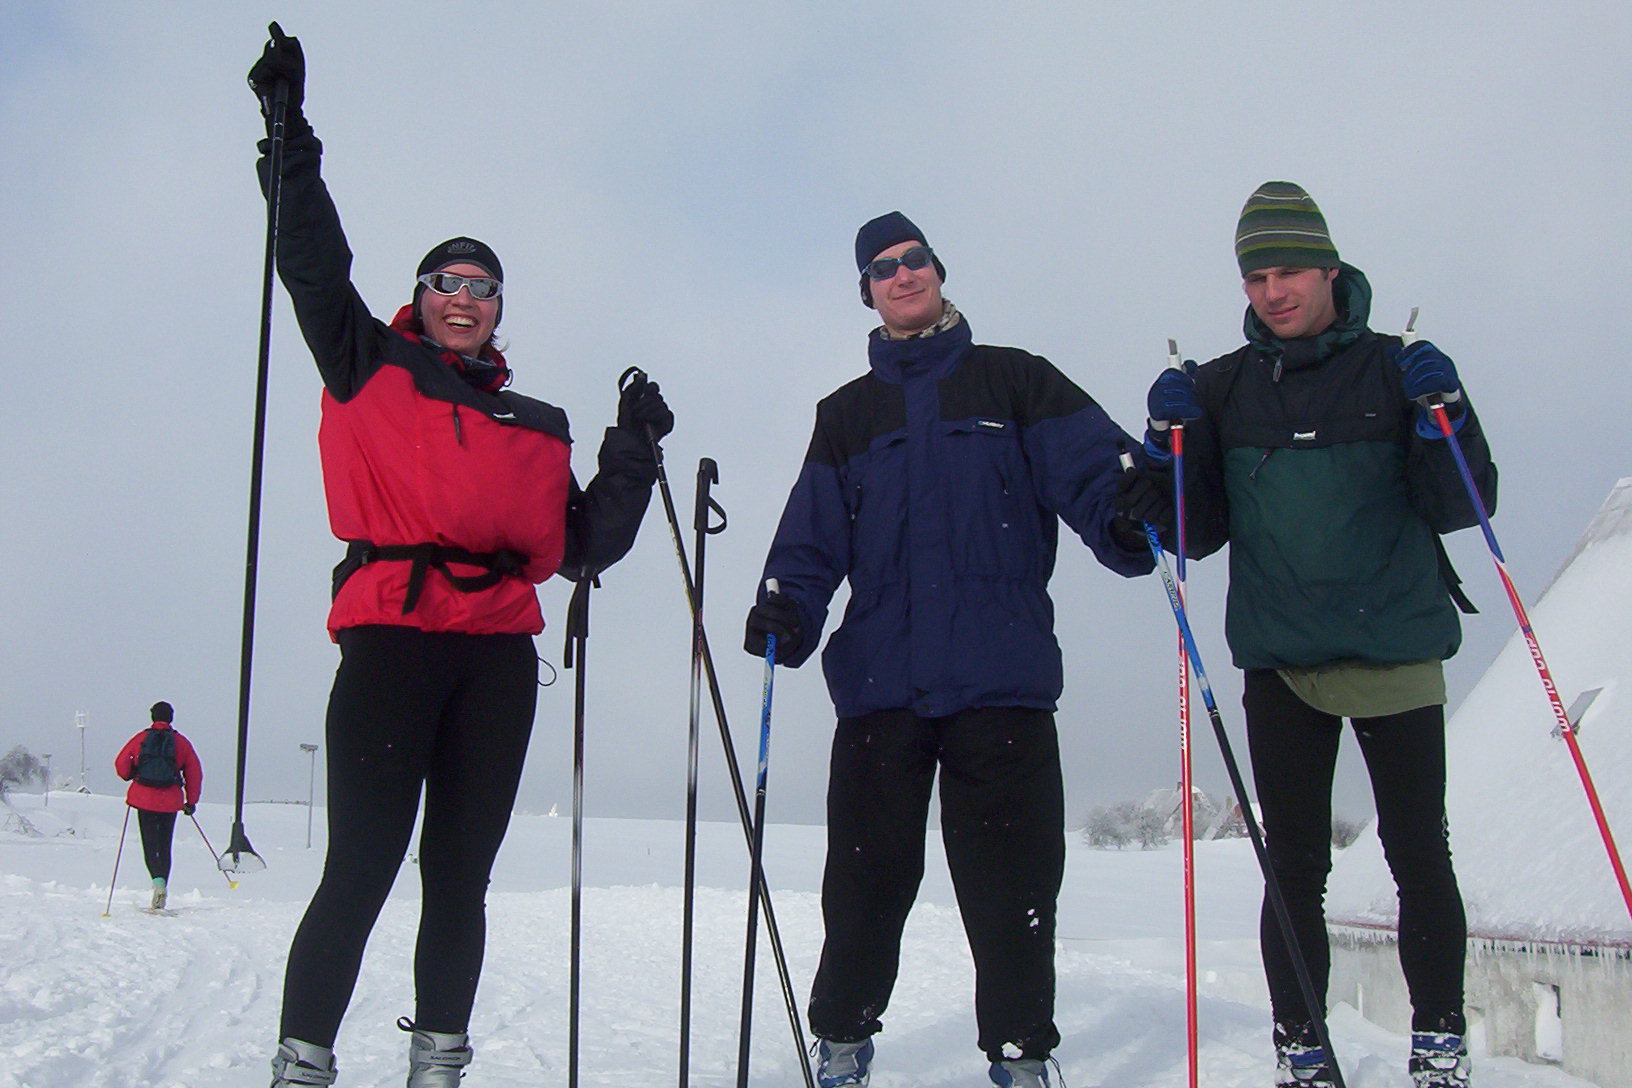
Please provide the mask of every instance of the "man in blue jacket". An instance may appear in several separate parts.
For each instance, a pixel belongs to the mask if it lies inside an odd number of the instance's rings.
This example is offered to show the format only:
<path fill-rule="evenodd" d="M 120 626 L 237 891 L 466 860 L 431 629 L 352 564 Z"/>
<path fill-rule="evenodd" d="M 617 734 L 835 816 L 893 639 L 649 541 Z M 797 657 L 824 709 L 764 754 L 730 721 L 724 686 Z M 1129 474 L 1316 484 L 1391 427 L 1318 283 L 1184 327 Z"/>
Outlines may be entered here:
<path fill-rule="evenodd" d="M 1053 712 L 1062 689 L 1062 664 L 1048 591 L 1062 518 L 1105 566 L 1126 577 L 1146 574 L 1154 567 L 1139 521 L 1168 522 L 1172 505 L 1140 475 L 1119 473 L 1119 450 L 1135 445 L 1092 399 L 1046 360 L 1017 349 L 974 344 L 968 323 L 940 290 L 946 271 L 919 228 L 897 211 L 863 225 L 855 249 L 863 301 L 884 321 L 868 340 L 870 371 L 820 401 L 812 440 L 771 548 L 763 575 L 779 584 L 749 612 L 745 649 L 762 656 L 773 634 L 779 663 L 797 667 L 815 651 L 833 592 L 848 578 L 849 607 L 823 653 L 824 674 L 839 718 L 831 756 L 823 903 L 826 937 L 809 1007 L 822 1088 L 866 1084 L 873 1046 L 897 973 L 902 930 L 922 876 L 929 798 L 939 768 L 943 840 L 976 967 L 979 1040 L 997 1085 L 1047 1086 L 1047 1059 L 1061 1038 L 1053 1021 L 1055 908 L 1064 866 L 1063 787 Z"/>

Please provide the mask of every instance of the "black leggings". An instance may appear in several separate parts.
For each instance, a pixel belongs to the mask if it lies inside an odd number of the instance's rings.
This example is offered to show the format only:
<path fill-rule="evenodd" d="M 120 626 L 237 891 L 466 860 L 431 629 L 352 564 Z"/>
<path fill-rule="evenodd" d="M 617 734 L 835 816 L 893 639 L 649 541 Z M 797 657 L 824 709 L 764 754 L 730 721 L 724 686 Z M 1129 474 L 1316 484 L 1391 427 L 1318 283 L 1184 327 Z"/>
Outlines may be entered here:
<path fill-rule="evenodd" d="M 172 864 L 172 848 L 173 832 L 177 817 L 176 812 L 157 812 L 137 809 L 137 818 L 146 866 L 152 878 L 168 880 Z"/>
<path fill-rule="evenodd" d="M 425 804 L 417 859 L 423 895 L 415 958 L 415 1025 L 424 1030 L 459 1034 L 467 1030 L 485 947 L 485 896 L 491 868 L 510 819 L 536 706 L 537 659 L 530 636 L 427 633 L 408 627 L 364 626 L 340 632 L 341 657 L 327 714 L 328 849 L 322 879 L 292 943 L 285 980 L 280 1034 L 321 1046 L 332 1046 L 359 972 L 364 946 L 409 846 L 423 786 Z"/>
<path fill-rule="evenodd" d="M 1444 801 L 1446 768 L 1443 707 L 1435 705 L 1390 715 L 1352 720 L 1372 785 L 1378 817 L 1377 832 L 1399 893 L 1399 956 L 1413 1009 L 1413 1029 L 1462 1032 L 1466 926 L 1464 910 L 1452 866 Z M 1343 720 L 1306 705 L 1272 669 L 1245 672 L 1244 704 L 1255 788 L 1261 806 L 1267 849 L 1318 997 L 1324 1005 L 1331 962 L 1322 905 L 1331 864 L 1331 791 Z M 1275 1020 L 1299 1037 L 1310 1020 L 1278 923 L 1266 895 L 1261 914 L 1260 939 Z"/>
<path fill-rule="evenodd" d="M 1016 1044 L 1027 1057 L 1045 1058 L 1061 1038 L 1053 1021 L 1055 917 L 1065 855 L 1063 787 L 1053 715 L 1045 710 L 1002 707 L 970 710 L 944 718 L 922 718 L 909 711 L 891 711 L 839 721 L 833 745 L 827 801 L 828 843 L 822 894 L 825 940 L 808 1010 L 811 1031 L 819 1037 L 853 1042 L 877 1032 L 897 976 L 902 932 L 924 871 L 926 821 L 934 776 L 939 768 L 943 843 L 975 966 L 978 1044 L 994 1061 L 1006 1043 Z"/>

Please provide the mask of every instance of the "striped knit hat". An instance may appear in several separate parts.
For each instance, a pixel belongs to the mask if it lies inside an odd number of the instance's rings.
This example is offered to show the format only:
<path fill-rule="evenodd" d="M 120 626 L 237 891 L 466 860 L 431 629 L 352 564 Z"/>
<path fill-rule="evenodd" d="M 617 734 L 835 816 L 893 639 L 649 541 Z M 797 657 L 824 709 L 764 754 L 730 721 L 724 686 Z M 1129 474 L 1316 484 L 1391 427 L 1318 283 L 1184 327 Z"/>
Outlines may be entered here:
<path fill-rule="evenodd" d="M 1250 196 L 1242 210 L 1235 239 L 1235 249 L 1242 276 L 1260 269 L 1276 267 L 1311 268 L 1334 268 L 1340 265 L 1339 256 L 1318 206 L 1304 189 L 1290 182 L 1271 181 L 1263 184 Z"/>

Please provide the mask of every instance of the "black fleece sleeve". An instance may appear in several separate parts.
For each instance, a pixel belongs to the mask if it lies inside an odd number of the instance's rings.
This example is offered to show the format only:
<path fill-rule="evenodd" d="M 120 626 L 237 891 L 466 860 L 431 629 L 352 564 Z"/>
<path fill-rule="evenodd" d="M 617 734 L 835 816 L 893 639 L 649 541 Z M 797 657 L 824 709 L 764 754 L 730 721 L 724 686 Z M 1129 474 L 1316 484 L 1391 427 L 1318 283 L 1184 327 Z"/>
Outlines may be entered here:
<path fill-rule="evenodd" d="M 383 354 L 380 342 L 388 330 L 373 318 L 349 279 L 352 257 L 336 207 L 320 175 L 322 144 L 297 110 L 286 125 L 278 199 L 277 272 L 289 295 L 303 335 L 329 392 L 341 401 L 349 400 L 378 366 Z M 261 140 L 258 172 L 264 196 L 270 198 L 271 140 Z"/>
<path fill-rule="evenodd" d="M 598 456 L 598 471 L 587 487 L 580 489 L 574 479 L 568 501 L 565 553 L 558 573 L 574 582 L 598 575 L 623 557 L 632 547 L 650 499 L 658 469 L 648 441 L 620 427 L 607 428 Z"/>

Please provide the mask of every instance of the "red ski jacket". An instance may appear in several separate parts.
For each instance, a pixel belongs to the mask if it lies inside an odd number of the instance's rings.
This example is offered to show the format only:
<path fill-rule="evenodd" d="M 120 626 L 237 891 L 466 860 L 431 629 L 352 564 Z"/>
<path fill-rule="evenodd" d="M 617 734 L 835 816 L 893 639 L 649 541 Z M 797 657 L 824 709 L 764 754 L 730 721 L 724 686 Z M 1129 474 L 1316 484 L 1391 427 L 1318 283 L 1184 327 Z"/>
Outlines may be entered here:
<path fill-rule="evenodd" d="M 153 722 L 151 728 L 174 731 L 175 756 L 181 783 L 166 787 L 153 787 L 134 780 L 138 754 L 148 729 L 138 732 L 124 745 L 114 761 L 114 768 L 119 778 L 130 782 L 126 797 L 127 806 L 153 812 L 179 812 L 185 804 L 197 804 L 200 798 L 203 778 L 201 766 L 195 750 L 188 739 L 166 722 Z"/>
<path fill-rule="evenodd" d="M 428 631 L 473 634 L 538 634 L 545 626 L 534 586 L 558 572 L 574 580 L 603 571 L 631 548 L 656 478 L 656 462 L 644 437 L 616 427 L 606 429 L 596 477 L 580 490 L 570 470 L 570 436 L 565 412 L 550 404 L 496 387 L 509 377 L 502 357 L 488 350 L 482 362 L 499 367 L 500 381 L 472 382 L 464 359 L 415 334 L 411 307 L 403 307 L 390 326 L 372 316 L 350 279 L 351 254 L 336 210 L 319 173 L 321 144 L 303 122 L 284 146 L 276 265 L 324 383 L 319 443 L 331 529 L 350 548 L 334 573 L 329 632 L 366 624 L 410 626 Z M 270 167 L 263 156 L 260 167 L 264 188 Z"/>

